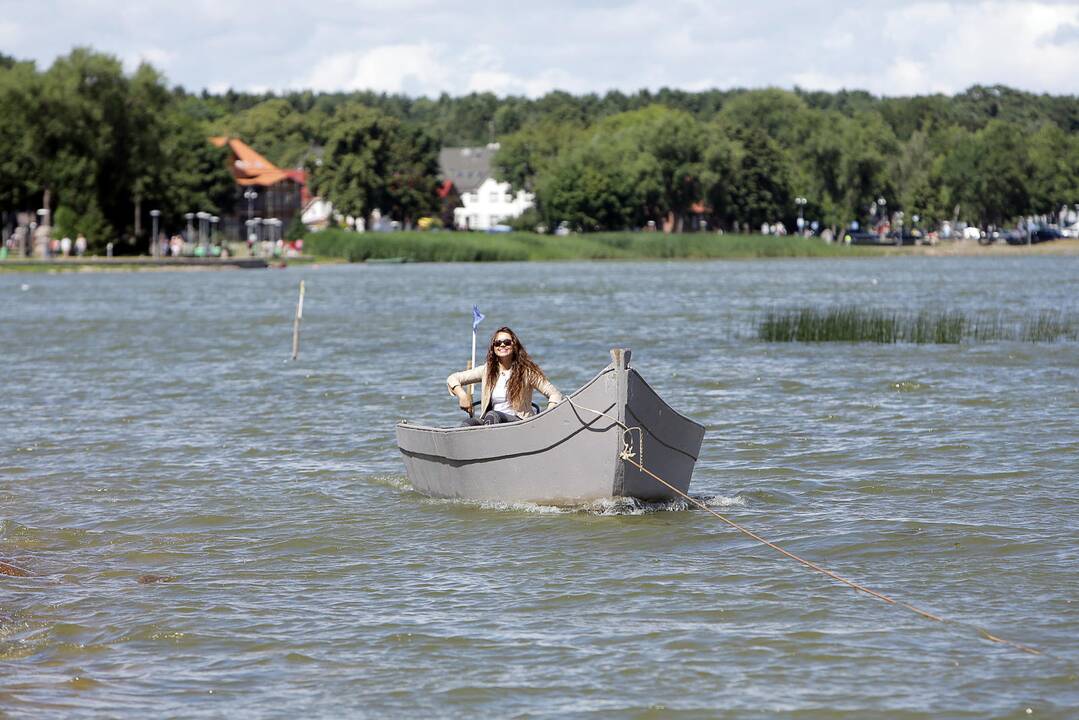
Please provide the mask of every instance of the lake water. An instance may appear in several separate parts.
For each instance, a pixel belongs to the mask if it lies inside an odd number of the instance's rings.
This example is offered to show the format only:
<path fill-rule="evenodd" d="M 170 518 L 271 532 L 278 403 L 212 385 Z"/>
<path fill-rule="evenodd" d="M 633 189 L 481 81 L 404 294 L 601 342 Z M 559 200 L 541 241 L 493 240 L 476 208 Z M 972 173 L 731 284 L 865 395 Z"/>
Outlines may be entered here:
<path fill-rule="evenodd" d="M 1079 344 L 1002 342 L 945 346 L 763 343 L 753 338 L 753 320 L 769 309 L 807 305 L 992 311 L 1019 318 L 1047 309 L 1079 314 L 1079 257 L 1022 257 L 305 267 L 265 271 L 0 275 L 0 558 L 32 571 L 33 577 L 0 577 L 0 717 L 217 717 L 974 718 L 1077 717 L 1079 705 Z M 709 428 L 691 490 L 717 511 L 833 571 L 951 620 L 938 624 L 846 588 L 746 538 L 702 510 L 610 504 L 574 509 L 487 506 L 427 499 L 411 491 L 394 441 L 398 419 L 452 425 L 461 419 L 443 379 L 468 359 L 472 303 L 486 313 L 480 343 L 500 324 L 511 324 L 560 390 L 573 391 L 606 365 L 611 346 L 631 347 L 637 370 L 675 407 Z M 288 362 L 299 280 L 307 287 L 300 358 Z M 978 627 L 1044 651 L 1037 657 L 981 638 Z"/>

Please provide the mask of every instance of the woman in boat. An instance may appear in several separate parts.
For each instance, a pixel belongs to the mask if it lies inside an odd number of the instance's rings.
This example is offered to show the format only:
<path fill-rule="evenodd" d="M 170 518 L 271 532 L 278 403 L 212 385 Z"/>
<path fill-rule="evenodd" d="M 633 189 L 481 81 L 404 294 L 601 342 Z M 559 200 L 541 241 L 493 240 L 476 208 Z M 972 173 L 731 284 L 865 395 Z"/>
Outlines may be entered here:
<path fill-rule="evenodd" d="M 454 373 L 448 376 L 447 383 L 450 394 L 457 397 L 461 408 L 470 413 L 465 425 L 489 425 L 520 420 L 533 415 L 532 396 L 534 389 L 547 397 L 549 406 L 556 404 L 564 397 L 548 380 L 536 363 L 531 359 L 522 343 L 509 327 L 501 327 L 493 335 L 484 364 L 475 368 Z M 464 387 L 478 382 L 482 383 L 480 410 L 479 417 L 472 416 L 472 396 Z"/>

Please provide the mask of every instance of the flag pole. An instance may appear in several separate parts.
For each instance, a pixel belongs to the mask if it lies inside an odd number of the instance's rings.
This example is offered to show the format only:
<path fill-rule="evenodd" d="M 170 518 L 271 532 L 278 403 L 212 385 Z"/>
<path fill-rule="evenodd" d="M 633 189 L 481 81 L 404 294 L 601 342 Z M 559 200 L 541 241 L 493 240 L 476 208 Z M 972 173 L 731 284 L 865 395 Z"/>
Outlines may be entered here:
<path fill-rule="evenodd" d="M 468 369 L 474 369 L 476 361 L 477 327 L 485 316 L 481 313 L 476 305 L 473 305 L 472 340 L 472 346 L 471 359 L 469 362 Z M 474 395 L 474 383 L 469 385 L 469 392 L 470 404 Z M 470 415 L 472 414 L 470 410 Z"/>
<path fill-rule="evenodd" d="M 468 364 L 468 369 L 472 370 L 475 366 L 476 346 L 476 340 L 477 334 L 474 326 L 472 333 L 472 347 L 471 358 Z M 470 403 L 473 402 L 475 384 L 469 384 L 469 397 Z"/>

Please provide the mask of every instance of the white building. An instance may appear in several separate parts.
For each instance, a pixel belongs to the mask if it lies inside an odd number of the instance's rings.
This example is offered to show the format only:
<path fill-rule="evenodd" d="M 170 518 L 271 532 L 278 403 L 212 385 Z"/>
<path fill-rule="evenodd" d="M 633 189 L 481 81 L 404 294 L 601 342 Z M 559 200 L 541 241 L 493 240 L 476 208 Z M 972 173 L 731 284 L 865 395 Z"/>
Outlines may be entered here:
<path fill-rule="evenodd" d="M 459 229 L 488 230 L 509 220 L 518 217 L 527 209 L 534 206 L 534 195 L 523 190 L 514 193 L 509 183 L 496 181 L 491 168 L 491 161 L 495 152 L 500 148 L 497 142 L 481 147 L 443 148 L 440 155 L 441 178 L 452 182 L 461 199 L 462 206 L 453 210 L 454 225 Z"/>
<path fill-rule="evenodd" d="M 306 227 L 312 230 L 321 230 L 330 226 L 334 220 L 334 212 L 333 203 L 318 196 L 314 196 L 301 211 L 301 220 Z"/>
<path fill-rule="evenodd" d="M 526 210 L 534 206 L 534 195 L 523 190 L 513 193 L 510 184 L 506 182 L 500 182 L 489 176 L 473 191 L 460 194 L 463 207 L 454 208 L 454 223 L 460 229 L 487 230 L 519 216 Z"/>

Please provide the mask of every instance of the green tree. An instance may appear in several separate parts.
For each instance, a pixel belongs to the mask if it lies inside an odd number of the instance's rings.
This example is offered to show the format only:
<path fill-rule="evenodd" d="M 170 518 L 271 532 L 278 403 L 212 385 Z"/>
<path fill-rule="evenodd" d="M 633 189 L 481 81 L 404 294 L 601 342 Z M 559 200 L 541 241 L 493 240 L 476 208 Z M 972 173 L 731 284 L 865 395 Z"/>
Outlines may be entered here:
<path fill-rule="evenodd" d="M 1027 183 L 1030 198 L 1029 207 L 1032 212 L 1055 215 L 1062 205 L 1075 202 L 1079 195 L 1079 138 L 1067 134 L 1056 125 L 1045 123 L 1026 140 L 1029 159 L 1030 174 Z"/>
<path fill-rule="evenodd" d="M 116 238 L 118 231 L 132 215 L 129 171 L 131 159 L 129 140 L 130 125 L 127 119 L 129 87 L 120 63 L 116 58 L 80 48 L 56 60 L 43 77 L 38 146 L 43 159 L 42 183 L 53 195 L 55 201 L 72 209 L 78 216 L 92 247 L 99 248 Z"/>
<path fill-rule="evenodd" d="M 493 166 L 499 180 L 510 183 L 514 188 L 534 189 L 537 176 L 547 170 L 558 156 L 577 142 L 582 133 L 580 126 L 549 121 L 542 121 L 527 126 L 516 132 L 501 138 L 500 147 L 494 157 Z"/>
<path fill-rule="evenodd" d="M 389 164 L 391 137 L 397 126 L 397 121 L 373 109 L 360 105 L 348 105 L 337 110 L 321 161 L 313 166 L 309 175 L 315 192 L 330 199 L 339 213 L 365 218 L 374 209 L 385 206 L 384 178 Z"/>
<path fill-rule="evenodd" d="M 146 199 L 162 212 L 162 227 L 178 227 L 182 225 L 184 213 L 202 211 L 218 214 L 235 204 L 239 190 L 227 165 L 229 156 L 226 149 L 216 147 L 209 142 L 209 132 L 203 123 L 175 109 L 164 116 L 165 130 L 162 145 L 163 165 L 157 170 L 160 194 Z"/>
<path fill-rule="evenodd" d="M 779 145 L 760 129 L 752 128 L 737 128 L 732 135 L 740 146 L 732 191 L 732 203 L 736 211 L 735 218 L 754 227 L 784 219 L 788 221 L 792 218 L 793 198 L 791 182 L 792 169 L 789 157 Z"/>
<path fill-rule="evenodd" d="M 860 113 L 844 125 L 842 153 L 839 162 L 839 182 L 841 194 L 841 209 L 849 219 L 864 218 L 868 208 L 882 195 L 889 204 L 889 209 L 898 209 L 897 194 L 891 171 L 892 160 L 898 152 L 898 143 L 893 132 L 877 112 Z"/>
<path fill-rule="evenodd" d="M 826 224 L 841 224 L 850 219 L 844 203 L 845 187 L 841 172 L 844 152 L 846 127 L 852 120 L 836 110 L 811 110 L 807 117 L 806 135 L 803 141 L 789 151 L 792 164 L 792 189 L 807 200 L 804 210 L 807 216 L 822 221 Z"/>
<path fill-rule="evenodd" d="M 339 212 L 357 217 L 366 217 L 375 209 L 386 211 L 407 223 L 420 213 L 433 211 L 437 207 L 436 190 L 438 149 L 435 140 L 427 133 L 371 108 L 353 104 L 338 108 L 321 163 L 313 163 L 311 179 L 314 190 L 332 201 Z"/>
<path fill-rule="evenodd" d="M 238 137 L 276 164 L 282 167 L 302 167 L 312 151 L 312 147 L 319 144 L 319 131 L 327 121 L 322 111 L 314 110 L 304 113 L 297 111 L 290 102 L 282 98 L 272 98 L 235 114 L 217 120 L 211 126 L 215 134 Z"/>
<path fill-rule="evenodd" d="M 933 157 L 927 131 L 919 130 L 912 133 L 908 140 L 902 143 L 893 165 L 894 184 L 900 206 L 906 213 L 911 223 L 915 215 L 927 221 L 937 217 L 935 210 L 939 205 L 938 193 L 932 177 Z"/>
<path fill-rule="evenodd" d="M 1025 140 L 1022 128 L 1017 124 L 994 119 L 977 133 L 965 135 L 940 163 L 939 177 L 943 185 L 945 204 L 959 207 L 959 217 L 982 224 L 1002 225 L 1011 218 L 1028 213 L 1030 206 L 1028 181 L 1032 171 L 1025 148 Z"/>
<path fill-rule="evenodd" d="M 701 180 L 702 198 L 710 209 L 713 224 L 718 226 L 738 222 L 739 210 L 737 203 L 739 169 L 742 162 L 742 146 L 731 138 L 721 125 L 713 123 L 706 129 L 702 162 Z"/>
<path fill-rule="evenodd" d="M 439 147 L 437 142 L 430 134 L 416 126 L 406 124 L 398 127 L 391 144 L 389 172 L 386 183 L 387 208 L 392 216 L 399 219 L 408 227 L 421 215 L 437 212 L 438 207 L 437 190 L 439 166 Z"/>
<path fill-rule="evenodd" d="M 564 221 L 574 228 L 590 231 L 631 227 L 635 214 L 635 201 L 630 191 L 630 184 L 617 163 L 612 163 L 613 157 L 603 149 L 585 145 L 576 151 L 561 157 L 541 179 L 537 189 L 540 211 L 548 227 L 554 229 Z"/>
<path fill-rule="evenodd" d="M 0 155 L 0 211 L 20 210 L 40 207 L 41 198 L 43 161 L 42 150 L 38 145 L 40 136 L 36 120 L 40 115 L 40 77 L 32 63 L 10 62 L 0 68 L 0 148 L 4 148 Z"/>
<path fill-rule="evenodd" d="M 734 97 L 725 104 L 719 114 L 720 120 L 729 126 L 762 132 L 785 148 L 791 148 L 803 143 L 810 129 L 811 114 L 805 102 L 795 93 L 774 88 L 750 91 Z"/>
<path fill-rule="evenodd" d="M 672 110 L 657 105 L 605 118 L 570 151 L 559 156 L 548 182 L 539 184 L 537 191 L 539 204 L 547 209 L 546 216 L 554 225 L 561 220 L 575 221 L 582 229 L 618 229 L 629 226 L 639 226 L 650 220 L 659 224 L 668 219 L 679 229 L 690 205 L 702 198 L 702 187 L 704 135 L 698 122 L 686 113 Z M 582 202 L 583 206 L 575 213 L 571 201 Z"/>
<path fill-rule="evenodd" d="M 608 140 L 617 146 L 617 155 L 624 158 L 642 216 L 637 220 L 672 220 L 676 229 L 680 229 L 690 206 L 702 198 L 701 178 L 704 173 L 703 158 L 705 135 L 701 125 L 687 113 L 671 110 L 656 104 L 643 109 L 620 114 L 606 119 L 597 124 L 593 142 Z"/>

